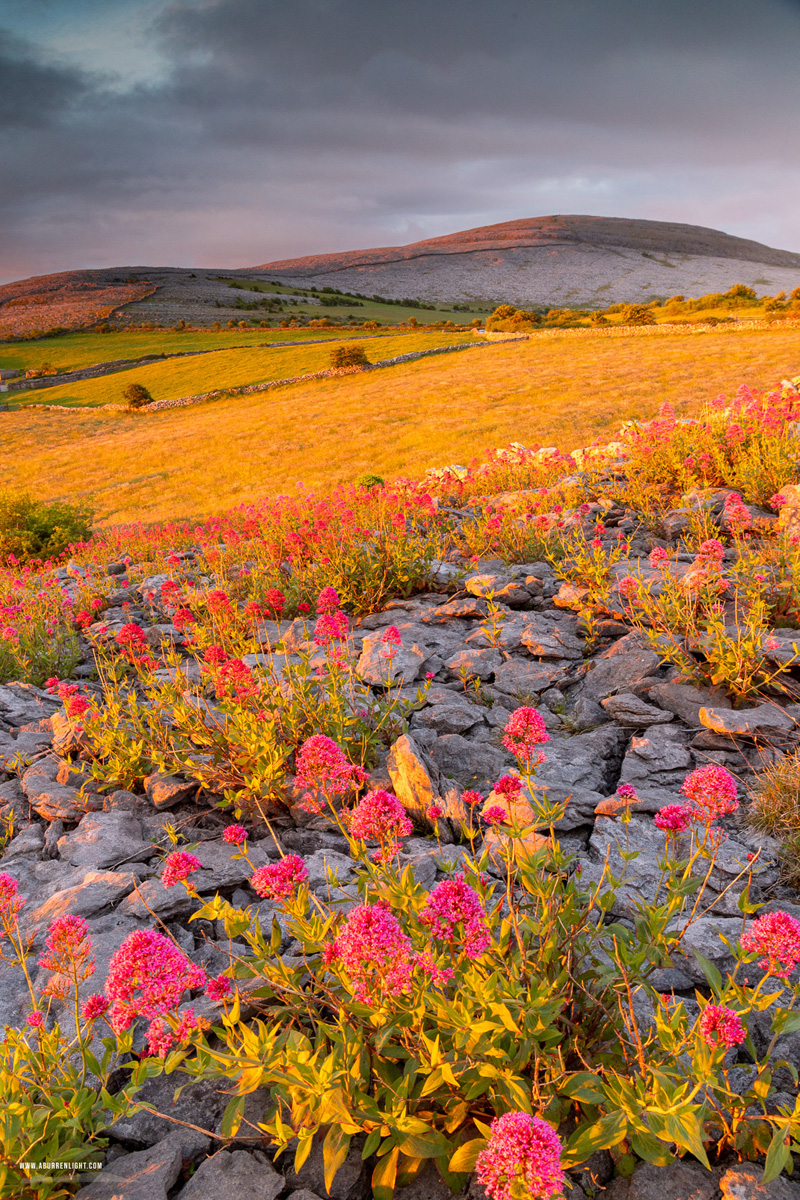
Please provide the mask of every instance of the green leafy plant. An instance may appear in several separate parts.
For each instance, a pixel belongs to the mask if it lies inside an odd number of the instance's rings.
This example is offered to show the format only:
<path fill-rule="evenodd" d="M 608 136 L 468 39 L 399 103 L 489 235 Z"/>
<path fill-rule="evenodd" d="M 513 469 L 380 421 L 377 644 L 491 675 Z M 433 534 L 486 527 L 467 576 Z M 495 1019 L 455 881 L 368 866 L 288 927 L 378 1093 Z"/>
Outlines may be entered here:
<path fill-rule="evenodd" d="M 122 397 L 130 409 L 138 409 L 143 407 L 153 401 L 153 397 L 145 386 L 139 383 L 134 382 L 127 385 L 123 390 Z"/>
<path fill-rule="evenodd" d="M 71 543 L 86 541 L 90 536 L 94 512 L 87 505 L 62 502 L 47 503 L 10 488 L 0 489 L 0 561 L 11 555 L 20 560 L 56 558 L 64 552 Z"/>
<path fill-rule="evenodd" d="M 353 344 L 336 346 L 331 350 L 330 363 L 331 367 L 338 368 L 360 367 L 369 365 L 369 360 L 363 347 L 358 344 Z"/>

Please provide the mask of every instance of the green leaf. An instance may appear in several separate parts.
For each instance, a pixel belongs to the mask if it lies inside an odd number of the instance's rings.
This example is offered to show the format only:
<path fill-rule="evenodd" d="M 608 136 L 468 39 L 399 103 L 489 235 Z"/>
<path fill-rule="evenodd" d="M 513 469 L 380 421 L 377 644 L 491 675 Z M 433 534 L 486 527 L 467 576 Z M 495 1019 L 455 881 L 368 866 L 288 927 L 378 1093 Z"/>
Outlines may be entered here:
<path fill-rule="evenodd" d="M 775 1132 L 766 1155 L 762 1183 L 767 1184 L 780 1175 L 783 1169 L 791 1163 L 791 1155 L 789 1147 L 785 1127 L 778 1127 Z"/>
<path fill-rule="evenodd" d="M 710 988 L 714 991 L 715 995 L 720 995 L 722 988 L 722 980 L 720 972 L 715 965 L 701 954 L 698 950 L 694 949 L 694 955 L 705 976 Z"/>
<path fill-rule="evenodd" d="M 630 1136 L 631 1148 L 638 1157 L 651 1164 L 661 1167 L 667 1166 L 674 1161 L 674 1157 L 669 1151 L 665 1143 L 660 1141 L 652 1133 L 639 1131 Z"/>
<path fill-rule="evenodd" d="M 324 1180 L 326 1190 L 330 1193 L 334 1178 L 338 1170 L 346 1159 L 352 1135 L 344 1133 L 340 1126 L 331 1124 L 323 1143 Z"/>
<path fill-rule="evenodd" d="M 220 1130 L 221 1136 L 225 1138 L 234 1138 L 240 1126 L 246 1097 L 245 1095 L 239 1095 L 232 1098 L 227 1104 L 223 1114 Z"/>
<path fill-rule="evenodd" d="M 362 1152 L 362 1160 L 369 1158 L 377 1149 L 381 1140 L 381 1135 L 379 1130 L 373 1130 L 368 1136 L 365 1142 Z"/>
<path fill-rule="evenodd" d="M 294 1168 L 295 1172 L 299 1172 L 309 1156 L 313 1142 L 313 1133 L 307 1130 L 303 1130 L 298 1136 L 298 1143 L 295 1154 Z"/>
<path fill-rule="evenodd" d="M 581 1072 L 574 1075 L 561 1086 L 560 1091 L 565 1095 L 573 1099 L 587 1103 L 596 1104 L 602 1103 L 605 1097 L 599 1076 L 590 1072 Z"/>
<path fill-rule="evenodd" d="M 597 1150 L 610 1148 L 619 1144 L 626 1136 L 628 1124 L 625 1114 L 620 1110 L 606 1115 L 592 1125 L 580 1127 L 569 1138 L 562 1157 L 564 1167 L 576 1165 L 584 1161 Z"/>
<path fill-rule="evenodd" d="M 454 1173 L 468 1173 L 473 1171 L 479 1154 L 485 1147 L 488 1139 L 481 1137 L 469 1141 L 461 1145 L 452 1156 L 449 1161 L 449 1170 Z"/>
<path fill-rule="evenodd" d="M 379 1160 L 372 1174 L 372 1190 L 374 1200 L 392 1200 L 396 1178 L 399 1152 L 398 1147 L 394 1146 L 390 1152 Z"/>
<path fill-rule="evenodd" d="M 663 1115 L 663 1128 L 668 1138 L 678 1146 L 689 1151 L 705 1166 L 710 1169 L 710 1165 L 702 1140 L 702 1129 L 696 1111 L 684 1110 L 683 1112 L 669 1113 Z"/>
<path fill-rule="evenodd" d="M 435 1158 L 450 1152 L 450 1144 L 444 1136 L 433 1129 L 429 1134 L 408 1134 L 398 1146 L 401 1153 L 411 1158 Z"/>

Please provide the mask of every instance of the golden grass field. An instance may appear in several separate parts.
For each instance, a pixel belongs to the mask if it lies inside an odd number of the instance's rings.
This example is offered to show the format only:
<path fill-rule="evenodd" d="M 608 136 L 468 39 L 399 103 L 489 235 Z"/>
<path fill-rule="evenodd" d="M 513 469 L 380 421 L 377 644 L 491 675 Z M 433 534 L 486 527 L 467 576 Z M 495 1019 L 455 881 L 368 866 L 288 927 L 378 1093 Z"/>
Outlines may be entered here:
<path fill-rule="evenodd" d="M 12 464 L 16 484 L 43 499 L 80 498 L 92 500 L 103 523 L 201 516 L 265 495 L 294 490 L 297 480 L 316 488 L 354 480 L 361 472 L 374 471 L 387 477 L 421 473 L 426 467 L 467 460 L 487 446 L 498 447 L 513 440 L 575 448 L 601 435 L 610 437 L 623 419 L 651 417 L 665 399 L 683 413 L 723 391 L 732 396 L 739 384 L 768 388 L 800 370 L 800 333 L 780 328 L 603 336 L 593 332 L 540 337 L 430 358 L 377 371 L 293 385 L 267 392 L 149 414 L 30 410 L 0 414 L 5 461 Z"/>
<path fill-rule="evenodd" d="M 319 371 L 329 366 L 331 353 L 330 341 L 352 343 L 353 335 L 344 338 L 340 335 L 336 339 L 327 338 L 323 343 L 284 347 L 278 346 L 217 349 L 212 353 L 171 359 L 126 369 L 109 375 L 69 383 L 56 387 L 12 394 L 14 403 L 29 404 L 99 405 L 124 403 L 122 392 L 127 385 L 134 382 L 146 387 L 155 401 L 176 399 L 217 389 L 225 389 L 288 378 Z M 451 331 L 423 331 L 392 336 L 387 334 L 359 341 L 371 361 L 390 358 L 403 353 L 473 340 L 470 334 Z M 314 341 L 313 331 L 307 331 L 307 340 Z"/>

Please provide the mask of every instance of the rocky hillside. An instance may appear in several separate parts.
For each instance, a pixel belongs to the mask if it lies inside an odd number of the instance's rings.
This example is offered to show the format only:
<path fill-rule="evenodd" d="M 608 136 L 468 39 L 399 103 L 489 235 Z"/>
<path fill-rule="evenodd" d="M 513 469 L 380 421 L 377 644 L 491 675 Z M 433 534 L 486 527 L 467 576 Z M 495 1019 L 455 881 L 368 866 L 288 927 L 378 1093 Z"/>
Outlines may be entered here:
<path fill-rule="evenodd" d="M 618 442 L 564 454 L 514 447 L 386 489 L 378 481 L 333 497 L 283 498 L 197 526 L 113 530 L 63 566 L 6 575 L 0 697 L 0 813 L 11 833 L 0 859 L 4 951 L 18 927 L 32 985 L 10 951 L 0 978 L 0 1015 L 14 1036 L 62 1038 L 47 1070 L 84 1051 L 73 1037 L 79 1008 L 87 1046 L 112 1030 L 121 1060 L 107 1091 L 86 1089 L 84 1138 L 110 1137 L 81 1200 L 135 1200 L 145 1171 L 151 1198 L 385 1199 L 412 1200 L 503 1200 L 503 1171 L 565 1170 L 574 1200 L 645 1200 L 652 1195 L 699 1200 L 798 1200 L 800 1188 L 780 1173 L 800 1139 L 795 1109 L 800 1045 L 794 1014 L 800 954 L 796 856 L 775 836 L 795 827 L 800 717 L 799 395 L 790 383 L 767 397 L 746 391 L 682 423 L 666 407 L 654 422 L 623 431 Z M 527 1136 L 544 1138 L 536 1157 L 507 1134 L 509 1114 Z M 763 1168 L 765 1150 L 784 1121 L 791 1142 Z M 620 1100 L 620 1079 L 640 1088 L 636 1119 Z M 667 1085 L 684 1122 L 661 1123 Z M 685 1110 L 682 1097 L 702 1085 L 710 1099 Z M 736 1148 L 725 1133 L 735 1111 L 741 1138 Z M 138 1109 L 124 1103 L 131 1069 Z M 356 1052 L 336 1086 L 345 1046 Z M 14 663 L 35 681 L 12 681 Z"/>
<path fill-rule="evenodd" d="M 406 245 L 280 260 L 254 268 L 292 282 L 398 297 L 463 301 L 499 299 L 518 305 L 574 305 L 603 307 L 611 303 L 639 301 L 681 293 L 694 296 L 724 290 L 740 281 L 766 295 L 800 285 L 800 254 L 774 249 L 707 228 L 674 223 L 577 215 L 540 217 L 491 225 Z"/>

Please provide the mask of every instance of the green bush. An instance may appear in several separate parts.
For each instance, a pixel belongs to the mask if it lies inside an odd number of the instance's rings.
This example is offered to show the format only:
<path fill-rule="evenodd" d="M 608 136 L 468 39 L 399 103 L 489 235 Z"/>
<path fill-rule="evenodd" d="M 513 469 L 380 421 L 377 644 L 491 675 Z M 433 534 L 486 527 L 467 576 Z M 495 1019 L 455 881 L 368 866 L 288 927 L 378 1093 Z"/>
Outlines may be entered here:
<path fill-rule="evenodd" d="M 122 395 L 129 408 L 134 409 L 140 408 L 147 404 L 152 402 L 153 398 L 146 387 L 139 383 L 131 383 L 123 389 Z"/>
<path fill-rule="evenodd" d="M 655 324 L 655 319 L 649 306 L 641 304 L 630 304 L 625 306 L 623 313 L 623 323 L 630 325 L 650 325 Z"/>
<path fill-rule="evenodd" d="M 44 559 L 59 556 L 72 542 L 85 541 L 90 536 L 93 513 L 88 507 L 66 502 L 43 503 L 27 494 L 5 489 L 0 492 L 0 559 L 4 560 L 11 554 L 20 559 L 40 558 Z"/>
<path fill-rule="evenodd" d="M 371 473 L 366 473 L 359 476 L 356 482 L 356 487 L 364 489 L 371 489 L 384 486 L 384 479 L 379 475 Z"/>
<path fill-rule="evenodd" d="M 332 349 L 330 361 L 331 367 L 336 368 L 364 366 L 369 365 L 369 361 L 363 348 L 356 344 L 336 346 Z"/>

